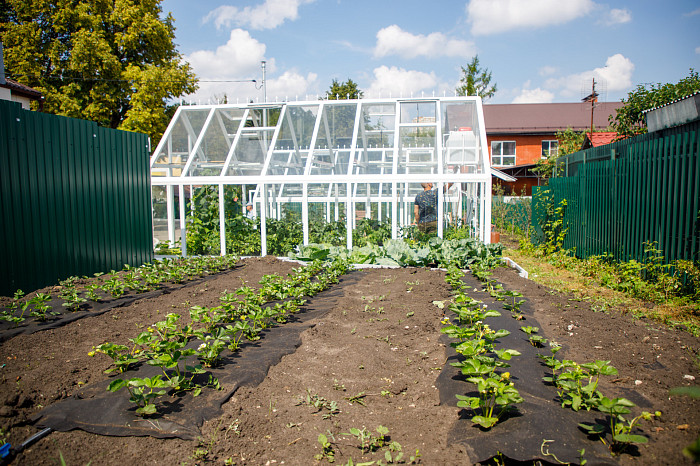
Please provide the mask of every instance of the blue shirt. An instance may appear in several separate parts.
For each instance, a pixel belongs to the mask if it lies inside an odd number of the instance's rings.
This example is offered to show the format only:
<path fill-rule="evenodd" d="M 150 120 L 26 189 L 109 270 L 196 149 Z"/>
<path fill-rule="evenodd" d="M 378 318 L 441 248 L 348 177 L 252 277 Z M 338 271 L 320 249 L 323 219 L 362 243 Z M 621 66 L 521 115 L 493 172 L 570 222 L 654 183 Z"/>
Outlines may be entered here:
<path fill-rule="evenodd" d="M 415 199 L 415 204 L 419 206 L 419 215 L 417 221 L 419 223 L 424 223 L 433 221 L 437 221 L 437 190 L 427 190 L 418 194 Z"/>

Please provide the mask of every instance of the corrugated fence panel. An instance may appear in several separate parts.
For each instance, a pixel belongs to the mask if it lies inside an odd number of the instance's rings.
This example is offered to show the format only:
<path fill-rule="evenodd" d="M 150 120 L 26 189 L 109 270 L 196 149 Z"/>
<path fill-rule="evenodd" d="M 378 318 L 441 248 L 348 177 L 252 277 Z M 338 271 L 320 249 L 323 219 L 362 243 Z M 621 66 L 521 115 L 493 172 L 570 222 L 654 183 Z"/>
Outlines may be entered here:
<path fill-rule="evenodd" d="M 682 259 L 698 261 L 700 256 L 700 123 L 696 122 L 681 128 L 675 128 L 656 134 L 649 134 L 567 156 L 568 172 L 576 175 L 551 179 L 548 186 L 538 188 L 537 193 L 548 192 L 552 201 L 558 204 L 563 198 L 567 200 L 565 222 L 569 229 L 564 245 L 581 257 L 610 253 L 618 260 L 644 260 L 644 243 L 654 242 L 668 261 Z M 545 196 L 533 195 L 532 224 L 537 226 L 546 216 Z M 532 239 L 541 240 L 543 236 L 540 230 Z"/>
<path fill-rule="evenodd" d="M 2 245 L 0 275 L 0 294 L 8 296 L 18 289 L 27 291 L 46 286 L 73 275 L 86 275 L 120 269 L 127 263 L 136 266 L 153 260 L 151 231 L 149 151 L 147 137 L 141 134 L 102 128 L 91 122 L 22 110 L 18 103 L 0 101 L 0 239 Z"/>

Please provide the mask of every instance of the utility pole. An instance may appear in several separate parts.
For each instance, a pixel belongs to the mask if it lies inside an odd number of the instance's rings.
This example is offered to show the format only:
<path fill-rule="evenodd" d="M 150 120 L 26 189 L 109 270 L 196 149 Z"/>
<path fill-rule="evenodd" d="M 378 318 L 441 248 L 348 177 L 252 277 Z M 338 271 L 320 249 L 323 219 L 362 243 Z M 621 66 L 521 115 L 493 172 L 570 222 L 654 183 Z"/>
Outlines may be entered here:
<path fill-rule="evenodd" d="M 592 91 L 590 96 L 591 108 L 591 130 L 590 128 L 591 139 L 592 141 L 593 136 L 593 132 L 594 128 L 593 124 L 594 114 L 595 103 L 597 103 L 597 94 L 595 91 L 595 78 L 593 78 L 592 81 Z"/>

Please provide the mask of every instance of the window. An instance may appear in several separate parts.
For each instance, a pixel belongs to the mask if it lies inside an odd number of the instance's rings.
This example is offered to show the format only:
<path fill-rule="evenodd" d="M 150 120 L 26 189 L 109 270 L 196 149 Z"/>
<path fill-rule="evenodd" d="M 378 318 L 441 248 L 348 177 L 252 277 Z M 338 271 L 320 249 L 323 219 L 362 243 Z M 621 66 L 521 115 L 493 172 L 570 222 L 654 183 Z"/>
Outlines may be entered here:
<path fill-rule="evenodd" d="M 491 141 L 491 162 L 493 166 L 515 166 L 516 145 L 516 141 Z"/>
<path fill-rule="evenodd" d="M 558 156 L 558 140 L 542 140 L 542 150 L 541 155 L 544 159 L 550 156 Z"/>

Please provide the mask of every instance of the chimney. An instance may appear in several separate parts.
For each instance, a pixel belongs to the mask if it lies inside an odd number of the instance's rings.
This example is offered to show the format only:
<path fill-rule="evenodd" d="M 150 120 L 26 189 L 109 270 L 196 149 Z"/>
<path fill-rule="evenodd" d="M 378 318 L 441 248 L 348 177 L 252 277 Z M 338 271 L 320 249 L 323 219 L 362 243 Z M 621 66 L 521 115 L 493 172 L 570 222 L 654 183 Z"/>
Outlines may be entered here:
<path fill-rule="evenodd" d="M 0 85 L 2 85 L 6 84 L 5 75 L 4 61 L 3 54 L 3 45 L 1 41 L 0 42 Z"/>

